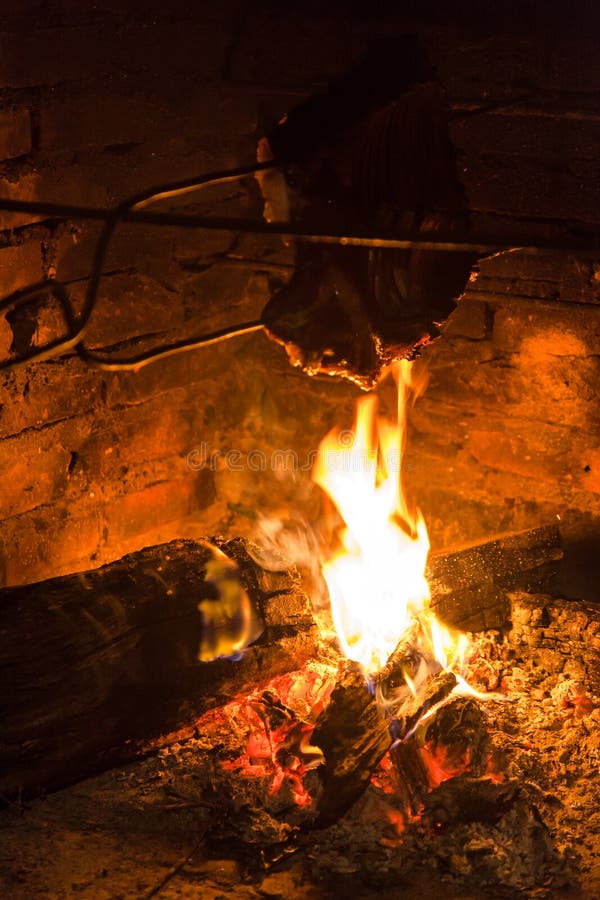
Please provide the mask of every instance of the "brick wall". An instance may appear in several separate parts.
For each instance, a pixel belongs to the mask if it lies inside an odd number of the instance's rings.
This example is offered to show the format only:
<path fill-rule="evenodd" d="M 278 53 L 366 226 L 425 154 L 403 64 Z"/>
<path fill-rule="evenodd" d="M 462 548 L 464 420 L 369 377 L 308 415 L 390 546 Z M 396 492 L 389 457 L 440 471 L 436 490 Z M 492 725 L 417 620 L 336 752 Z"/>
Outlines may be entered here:
<path fill-rule="evenodd" d="M 595 261 L 555 255 L 531 256 L 512 251 L 482 261 L 438 342 L 428 348 L 419 364 L 429 371 L 429 387 L 413 412 L 410 471 L 411 485 L 427 512 L 437 541 L 446 544 L 560 519 L 565 533 L 571 536 L 598 518 L 600 511 L 600 286 Z"/>
<path fill-rule="evenodd" d="M 600 125 L 592 103 L 599 81 L 597 55 L 573 26 L 553 28 L 550 44 L 535 34 L 515 38 L 516 23 L 506 20 L 493 33 L 476 26 L 465 3 L 455 22 L 415 9 L 401 17 L 395 4 L 384 4 L 379 14 L 342 15 L 341 5 L 225 1 L 215 4 L 45 1 L 8 3 L 0 27 L 0 192 L 2 196 L 107 205 L 152 185 L 252 161 L 257 135 L 292 105 L 362 56 L 369 38 L 417 30 L 428 47 L 458 113 L 485 99 L 531 94 L 520 106 L 454 121 L 453 131 L 474 216 L 506 233 L 559 233 L 565 222 L 593 222 L 600 197 L 593 157 Z M 0 583 L 15 584 L 96 565 L 142 545 L 177 535 L 252 532 L 259 512 L 293 508 L 315 517 L 316 502 L 305 471 L 281 473 L 275 451 L 296 450 L 300 466 L 336 419 L 349 420 L 357 390 L 349 384 L 310 380 L 289 367 L 283 351 L 258 334 L 161 362 L 135 373 L 107 373 L 87 368 L 73 354 L 0 377 Z M 438 544 L 544 521 L 565 509 L 596 516 L 599 484 L 595 400 L 598 381 L 597 270 L 591 260 L 523 259 L 512 254 L 485 261 L 439 343 L 424 357 L 431 371 L 430 388 L 415 410 L 410 480 L 428 514 Z M 277 240 L 132 226 L 120 228 L 108 257 L 98 310 L 89 328 L 89 344 L 100 349 L 131 341 L 126 350 L 204 332 L 259 315 L 273 282 L 290 273 L 291 251 Z M 56 273 L 77 300 L 85 291 L 97 225 L 0 213 L 0 295 Z M 0 319 L 0 352 L 45 341 L 57 329 L 56 309 L 48 302 L 34 322 L 22 317 Z M 197 208 L 219 214 L 261 215 L 256 187 L 249 182 L 208 192 Z M 206 452 L 214 461 L 201 469 L 197 454 Z"/>
<path fill-rule="evenodd" d="M 0 377 L 0 583 L 19 583 L 99 564 L 140 546 L 181 534 L 206 534 L 218 529 L 238 533 L 254 529 L 257 510 L 293 502 L 294 486 L 271 470 L 271 451 L 291 447 L 307 454 L 334 421 L 335 410 L 356 392 L 351 387 L 331 385 L 323 397 L 289 366 L 282 350 L 259 334 L 153 365 L 135 374 L 111 374 L 87 368 L 74 354 Z M 304 71 L 305 84 L 274 77 L 248 83 L 238 65 L 236 49 L 244 30 L 243 4 L 148 3 L 17 3 L 4 16 L 0 31 L 0 191 L 3 196 L 107 206 L 153 185 L 253 161 L 260 117 L 275 119 L 311 85 L 315 70 Z M 280 243 L 215 233 L 121 227 L 115 238 L 105 268 L 98 307 L 86 339 L 93 348 L 107 348 L 128 340 L 125 353 L 258 317 L 269 296 L 269 279 L 287 277 L 292 256 Z M 0 292 L 1 296 L 56 272 L 76 303 L 86 288 L 98 225 L 0 213 Z M 56 334 L 60 324 L 55 305 L 48 303 L 38 310 L 37 328 L 23 315 L 0 320 L 0 351 L 5 358 L 12 344 L 37 345 Z M 219 214 L 260 215 L 256 185 L 245 183 L 207 192 L 198 209 Z M 247 453 L 258 450 L 265 456 L 255 458 L 254 471 L 245 467 Z M 213 460 L 204 469 L 197 466 L 198 452 Z M 268 38 L 259 52 L 270 56 Z"/>

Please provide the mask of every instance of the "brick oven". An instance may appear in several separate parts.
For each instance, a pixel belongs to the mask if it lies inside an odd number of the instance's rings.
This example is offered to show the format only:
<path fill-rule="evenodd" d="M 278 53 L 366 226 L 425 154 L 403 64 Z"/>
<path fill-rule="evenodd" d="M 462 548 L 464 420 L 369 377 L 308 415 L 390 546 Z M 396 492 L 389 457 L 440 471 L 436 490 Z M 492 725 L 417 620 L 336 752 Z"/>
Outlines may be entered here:
<path fill-rule="evenodd" d="M 216 662 L 208 700 L 175 713 L 156 685 L 156 715 L 151 724 L 141 715 L 144 760 L 37 800 L 28 799 L 80 777 L 20 784 L 4 772 L 4 896 L 167 897 L 247 897 L 395 896 L 446 890 L 450 897 L 508 896 L 521 889 L 594 897 L 599 885 L 597 787 L 584 786 L 598 762 L 597 664 L 599 616 L 595 561 L 600 544 L 600 231 L 598 14 L 591 6 L 576 14 L 531 3 L 485 11 L 476 3 L 384 5 L 347 12 L 342 3 L 284 5 L 262 0 L 217 3 L 7 0 L 0 25 L 0 297 L 12 300 L 0 308 L 0 414 L 0 584 L 9 610 L 24 597 L 7 590 L 92 571 L 150 547 L 219 535 L 267 606 L 274 595 L 288 598 L 266 615 L 275 650 L 243 657 L 234 678 Z M 404 787 L 405 820 L 392 837 L 375 833 L 374 820 L 394 816 L 370 798 L 354 822 L 332 814 L 321 839 L 292 816 L 278 832 L 253 791 L 236 801 L 233 734 L 251 727 L 246 707 L 223 713 L 241 694 L 269 690 L 271 737 L 285 719 L 294 662 L 304 664 L 307 697 L 323 705 L 314 664 L 316 627 L 294 574 L 270 571 L 242 542 L 276 538 L 307 580 L 323 518 L 323 497 L 309 476 L 319 443 L 332 427 L 350 428 L 364 383 L 292 366 L 284 348 L 259 328 L 123 372 L 97 366 L 74 348 L 21 366 L 11 365 L 65 335 L 60 291 L 19 306 L 19 292 L 40 281 L 63 286 L 75 316 L 84 308 L 103 222 L 67 207 L 107 210 L 156 186 L 255 165 L 259 143 L 279 129 L 283 118 L 351 73 L 373 46 L 407 39 L 422 49 L 445 99 L 445 125 L 469 223 L 450 234 L 465 260 L 463 286 L 448 296 L 448 315 L 419 347 L 413 367 L 429 381 L 409 412 L 404 474 L 407 495 L 424 513 L 434 561 L 468 557 L 469 565 L 512 571 L 493 592 L 440 591 L 455 626 L 501 639 L 485 663 L 506 689 L 523 690 L 532 666 L 553 682 L 530 682 L 546 717 L 536 738 L 516 732 L 506 741 L 518 747 L 519 764 L 494 745 L 494 768 L 510 785 L 491 797 L 481 768 L 481 793 L 437 797 L 425 836 L 407 827 L 429 801 Z M 215 184 L 182 199 L 182 208 L 160 202 L 144 208 L 220 218 L 228 227 L 207 229 L 121 220 L 113 232 L 85 339 L 87 356 L 117 361 L 262 319 L 266 306 L 293 282 L 305 244 L 267 221 L 264 181 L 251 175 Z M 0 628 L 4 668 L 26 665 L 44 685 L 44 620 L 25 614 L 20 632 L 7 613 Z M 131 759 L 114 760 L 84 715 L 84 701 L 63 732 L 52 733 L 50 757 L 66 742 L 79 743 L 81 777 Z M 558 818 L 543 831 L 537 820 L 551 789 L 538 785 L 539 796 L 517 799 L 512 780 L 537 781 L 528 743 L 535 740 L 556 767 Z M 345 669 L 332 693 L 346 687 L 342 700 L 379 749 L 381 723 L 363 715 L 362 685 Z M 334 226 L 315 205 L 288 230 L 324 234 Z M 342 771 L 348 748 L 333 735 L 332 715 L 316 727 Z M 489 835 L 501 816 L 519 861 L 511 867 Z M 423 780 L 403 750 L 397 752 L 395 779 Z M 199 794 L 189 759 L 196 753 L 215 794 Z M 236 811 L 212 838 L 208 821 L 219 804 Z M 39 588 L 30 609 L 52 609 L 58 595 Z M 224 789 L 216 774 L 218 753 L 227 755 L 230 786 Z M 460 832 L 436 850 L 437 831 L 458 821 Z M 97 613 L 93 599 L 79 610 L 74 633 Z M 364 778 L 384 779 L 376 750 Z M 292 831 L 302 867 L 286 864 Z M 82 693 L 103 684 L 100 662 L 96 682 L 82 674 Z M 161 631 L 148 664 L 160 670 Z M 140 579 L 159 559 L 141 554 Z M 575 745 L 589 748 L 568 772 Z M 573 820 L 588 816 L 589 834 L 578 832 Z M 320 330 L 319 311 L 300 330 Z M 565 709 L 575 717 L 571 735 L 563 722 Z M 327 790 L 343 792 L 336 770 Z M 442 227 L 420 234 L 441 242 Z M 417 720 L 404 713 L 407 735 Z M 494 545 L 489 557 L 471 549 Z M 8 200 L 34 204 L 10 210 Z M 99 764 L 82 764 L 87 751 Z"/>

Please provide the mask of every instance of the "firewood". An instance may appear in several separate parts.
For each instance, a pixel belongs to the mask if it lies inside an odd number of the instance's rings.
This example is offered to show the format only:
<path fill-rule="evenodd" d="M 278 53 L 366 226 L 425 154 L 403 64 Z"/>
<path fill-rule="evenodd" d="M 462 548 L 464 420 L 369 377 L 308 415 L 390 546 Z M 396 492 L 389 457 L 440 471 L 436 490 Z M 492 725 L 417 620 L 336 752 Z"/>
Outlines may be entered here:
<path fill-rule="evenodd" d="M 96 570 L 0 591 L 0 648 L 2 731 L 0 738 L 0 794 L 30 794 L 64 785 L 143 754 L 146 741 L 193 723 L 201 713 L 281 673 L 294 670 L 317 652 L 317 629 L 306 597 L 299 589 L 297 575 L 282 564 L 282 571 L 267 572 L 254 562 L 244 541 L 238 539 L 219 544 L 225 556 L 206 542 L 180 540 L 136 552 Z M 242 653 L 243 633 L 254 642 Z"/>
<path fill-rule="evenodd" d="M 435 675 L 429 677 L 421 689 L 417 691 L 416 695 L 409 695 L 401 704 L 391 708 L 388 714 L 390 719 L 390 727 L 393 737 L 403 739 L 426 713 L 433 707 L 447 697 L 457 683 L 457 679 L 453 673 L 443 670 Z"/>
<path fill-rule="evenodd" d="M 419 620 L 415 620 L 402 636 L 393 652 L 385 664 L 374 677 L 374 683 L 384 693 L 384 699 L 398 688 L 406 684 L 406 675 L 414 682 L 423 661 L 423 655 L 420 650 L 422 642 L 422 624 Z"/>
<path fill-rule="evenodd" d="M 428 792 L 431 788 L 427 769 L 422 757 L 418 743 L 412 738 L 405 742 L 399 740 L 390 751 L 390 755 L 397 777 L 395 792 L 398 804 L 408 813 L 412 816 L 419 814 Z"/>
<path fill-rule="evenodd" d="M 426 575 L 431 590 L 431 606 L 441 620 L 462 630 L 479 631 L 503 626 L 510 618 L 509 592 L 516 589 L 527 592 L 552 594 L 558 574 L 558 564 L 563 554 L 558 526 L 550 525 L 487 542 L 456 552 L 430 555 Z"/>
<path fill-rule="evenodd" d="M 399 778 L 399 792 L 403 799 L 405 808 L 413 815 L 419 813 L 430 791 L 445 780 L 469 773 L 475 777 L 483 774 L 487 763 L 489 743 L 483 714 L 478 702 L 470 698 L 452 697 L 426 720 L 406 739 L 397 741 L 390 750 L 390 756 Z"/>
<path fill-rule="evenodd" d="M 367 786 L 375 768 L 392 743 L 386 722 L 373 696 L 368 689 L 363 675 L 355 664 L 347 663 L 343 667 L 327 707 L 320 717 L 312 736 L 311 743 L 323 750 L 325 761 L 318 771 L 324 788 L 319 800 L 317 826 L 325 826 L 331 824 L 344 814 L 359 797 Z"/>
<path fill-rule="evenodd" d="M 429 793 L 425 801 L 424 817 L 438 830 L 447 825 L 454 826 L 459 823 L 481 822 L 491 825 L 495 824 L 512 806 L 519 797 L 521 792 L 519 782 L 511 781 L 498 784 L 490 780 L 483 780 L 465 776 L 445 781 Z"/>

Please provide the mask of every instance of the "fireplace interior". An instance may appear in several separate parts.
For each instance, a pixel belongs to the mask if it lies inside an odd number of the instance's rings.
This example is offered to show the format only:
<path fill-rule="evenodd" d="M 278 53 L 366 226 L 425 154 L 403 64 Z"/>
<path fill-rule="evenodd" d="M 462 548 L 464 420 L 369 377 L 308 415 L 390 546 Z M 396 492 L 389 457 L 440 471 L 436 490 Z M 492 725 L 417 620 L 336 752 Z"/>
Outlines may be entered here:
<path fill-rule="evenodd" d="M 348 10 L 347 5 L 236 0 L 217 3 L 7 0 L 0 29 L 0 580 L 0 800 L 0 886 L 5 898 L 346 897 L 591 897 L 600 895 L 600 613 L 597 562 L 600 545 L 600 194 L 599 15 L 596 9 L 427 2 Z M 410 583 L 407 624 L 378 657 L 338 605 L 339 576 L 359 593 L 366 626 L 375 622 L 378 598 Z M 397 466 L 377 467 L 353 527 L 333 484 L 361 472 L 390 432 Z M 371 543 L 368 572 L 331 573 L 339 556 L 363 556 Z M 426 598 L 417 605 L 404 547 L 419 557 Z M 395 470 L 387 532 L 373 518 Z M 323 468 L 333 428 L 338 464 Z M 356 407 L 370 412 L 361 446 Z"/>

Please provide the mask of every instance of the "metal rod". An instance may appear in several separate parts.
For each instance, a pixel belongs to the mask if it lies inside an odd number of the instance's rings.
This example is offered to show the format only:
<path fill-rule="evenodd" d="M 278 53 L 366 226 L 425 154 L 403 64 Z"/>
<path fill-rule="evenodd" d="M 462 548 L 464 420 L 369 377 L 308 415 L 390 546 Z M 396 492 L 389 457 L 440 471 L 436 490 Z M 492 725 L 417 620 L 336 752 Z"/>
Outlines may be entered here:
<path fill-rule="evenodd" d="M 367 232 L 307 232 L 302 225 L 291 223 L 271 223 L 253 219 L 191 215 L 163 212 L 148 212 L 145 208 L 153 203 L 185 195 L 207 186 L 231 181 L 280 164 L 272 160 L 169 183 L 131 196 L 112 209 L 66 204 L 0 198 L 0 210 L 35 214 L 49 217 L 97 220 L 104 223 L 97 242 L 83 308 L 77 313 L 72 309 L 66 287 L 58 282 L 37 283 L 0 300 L 0 312 L 12 306 L 24 306 L 48 292 L 58 300 L 65 326 L 65 334 L 44 347 L 31 349 L 18 359 L 10 359 L 0 363 L 0 371 L 24 366 L 35 360 L 47 360 L 74 349 L 84 361 L 108 371 L 134 371 L 154 361 L 262 329 L 262 321 L 240 323 L 213 333 L 181 341 L 120 360 L 89 350 L 83 340 L 88 323 L 95 307 L 106 255 L 115 229 L 122 223 L 216 230 L 238 233 L 271 234 L 306 242 L 344 246 L 461 252 L 482 255 L 492 252 L 519 250 L 529 254 L 552 252 L 600 253 L 600 224 L 587 225 L 578 240 L 569 234 L 557 239 L 536 239 L 536 243 L 518 242 L 507 243 L 505 238 L 479 235 L 466 240 L 438 233 L 434 236 L 417 232 L 403 234 L 372 235 Z"/>
<path fill-rule="evenodd" d="M 77 351 L 80 357 L 92 365 L 104 371 L 136 371 L 153 362 L 196 349 L 220 343 L 231 338 L 248 334 L 261 330 L 265 327 L 261 321 L 257 320 L 221 330 L 201 337 L 184 340 L 152 350 L 121 360 L 117 360 L 89 350 L 80 343 L 77 347 Z"/>
<path fill-rule="evenodd" d="M 271 223 L 247 218 L 219 217 L 152 212 L 138 209 L 130 209 L 119 214 L 118 219 L 123 223 L 191 228 L 260 234 L 270 234 L 311 243 L 402 249 L 415 249 L 482 254 L 507 250 L 517 250 L 530 254 L 543 253 L 548 251 L 561 252 L 596 253 L 600 251 L 600 225 L 590 225 L 590 237 L 576 239 L 568 235 L 555 239 L 536 238 L 532 242 L 517 240 L 509 242 L 504 237 L 489 235 L 463 240 L 455 236 L 441 235 L 433 236 L 421 233 L 410 233 L 403 236 L 385 234 L 378 236 L 363 232 L 306 231 L 303 226 L 292 223 Z M 53 217 L 90 219 L 108 222 L 115 214 L 114 210 L 75 205 L 6 199 L 0 199 L 0 210 L 29 213 Z"/>

